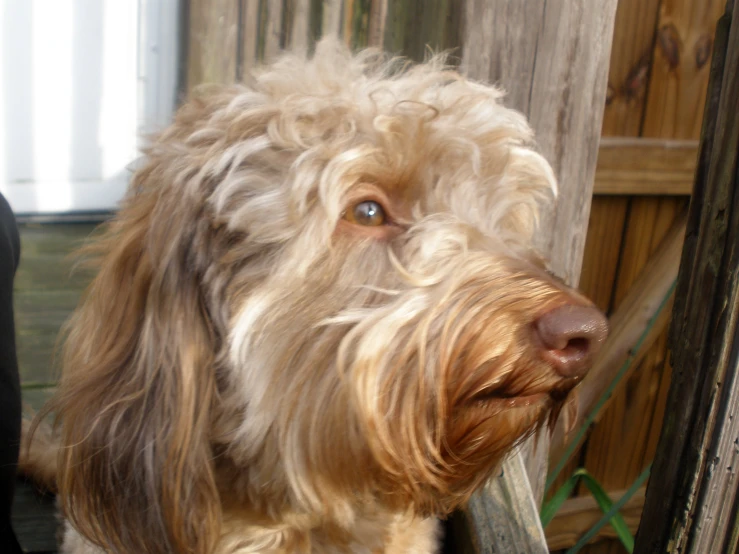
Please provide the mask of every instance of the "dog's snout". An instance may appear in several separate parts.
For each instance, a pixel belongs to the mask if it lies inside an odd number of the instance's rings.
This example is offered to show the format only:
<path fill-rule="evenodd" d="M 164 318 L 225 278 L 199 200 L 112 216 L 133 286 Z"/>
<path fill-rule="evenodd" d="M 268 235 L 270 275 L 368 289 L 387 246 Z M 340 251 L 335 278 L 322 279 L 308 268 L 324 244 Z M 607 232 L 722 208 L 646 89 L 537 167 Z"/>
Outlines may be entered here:
<path fill-rule="evenodd" d="M 608 335 L 608 322 L 604 315 L 596 308 L 569 304 L 554 309 L 546 313 L 535 322 L 534 329 L 540 341 L 542 350 L 541 355 L 563 377 L 581 377 L 589 370 L 595 355 Z"/>

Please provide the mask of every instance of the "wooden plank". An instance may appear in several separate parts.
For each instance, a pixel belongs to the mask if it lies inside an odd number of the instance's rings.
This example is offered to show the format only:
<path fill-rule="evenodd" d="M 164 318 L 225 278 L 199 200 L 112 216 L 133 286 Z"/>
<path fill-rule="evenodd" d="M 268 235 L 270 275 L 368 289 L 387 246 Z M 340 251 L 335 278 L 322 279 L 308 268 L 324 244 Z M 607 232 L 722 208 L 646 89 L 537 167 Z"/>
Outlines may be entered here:
<path fill-rule="evenodd" d="M 261 54 L 260 59 L 268 63 L 274 60 L 281 50 L 284 44 L 283 13 L 283 0 L 261 0 L 260 26 Z"/>
<path fill-rule="evenodd" d="M 459 3 L 449 0 L 388 0 L 386 29 L 383 43 L 386 50 L 395 53 L 401 52 L 413 60 L 421 61 L 428 57 L 429 51 L 438 52 L 456 49 L 455 54 L 459 57 L 460 36 L 462 21 L 462 10 Z M 456 63 L 457 59 L 452 59 L 451 63 Z"/>
<path fill-rule="evenodd" d="M 555 210 L 548 218 L 543 218 L 539 244 L 554 262 L 553 270 L 572 286 L 577 286 L 582 262 L 602 120 L 607 80 L 607 74 L 616 5 L 614 0 L 581 0 L 564 2 L 547 2 L 541 33 L 537 41 L 536 66 L 531 91 L 529 117 L 536 132 L 539 146 L 552 165 L 560 183 L 560 198 Z M 569 34 L 571 41 L 562 40 Z"/>
<path fill-rule="evenodd" d="M 321 28 L 323 36 L 342 36 L 342 25 L 344 4 L 345 0 L 322 0 L 322 23 Z"/>
<path fill-rule="evenodd" d="M 465 511 L 466 522 L 471 529 L 474 552 L 488 552 L 498 554 L 547 554 L 546 541 L 538 513 L 538 505 L 534 500 L 522 456 L 513 456 L 504 464 L 500 477 L 491 480 L 471 498 Z"/>
<path fill-rule="evenodd" d="M 497 84 L 507 91 L 506 103 L 528 115 L 530 114 L 530 104 L 534 70 L 538 59 L 537 38 L 543 30 L 545 2 L 539 1 L 520 2 L 512 1 L 468 0 L 465 4 L 465 31 L 463 37 L 463 48 L 462 69 L 471 76 Z"/>
<path fill-rule="evenodd" d="M 24 552 L 36 554 L 51 554 L 57 552 L 57 535 L 60 526 L 54 496 L 40 494 L 32 484 L 19 479 L 16 485 L 11 521 L 19 542 Z"/>
<path fill-rule="evenodd" d="M 712 90 L 708 98 L 695 195 L 691 207 L 687 239 L 679 276 L 678 292 L 685 295 L 675 309 L 672 336 L 674 374 L 668 401 L 667 414 L 647 493 L 642 524 L 637 535 L 635 552 L 639 554 L 671 550 L 688 553 L 709 552 L 735 552 L 737 547 L 737 453 L 735 443 L 739 430 L 736 414 L 739 392 L 737 348 L 739 309 L 739 182 L 737 175 L 739 160 L 739 112 L 735 103 L 739 95 L 739 0 L 730 1 L 727 16 L 720 22 L 716 40 L 716 60 L 712 68 Z"/>
<path fill-rule="evenodd" d="M 627 195 L 689 195 L 692 191 L 697 158 L 698 140 L 670 140 L 635 138 L 625 138 L 602 138 L 600 147 L 595 177 L 594 194 Z"/>
<path fill-rule="evenodd" d="M 581 290 L 595 305 L 605 313 L 609 312 L 611 306 L 612 294 L 617 272 L 629 198 L 625 197 L 595 197 L 592 203 L 580 283 Z"/>
<path fill-rule="evenodd" d="M 646 94 L 651 63 L 656 24 L 660 0 L 619 0 L 617 10 L 612 52 L 610 62 L 608 92 L 604 117 L 603 136 L 636 136 L 640 134 L 646 99 Z"/>
<path fill-rule="evenodd" d="M 388 5 L 388 0 L 373 0 L 370 8 L 368 38 L 368 45 L 374 47 L 379 48 L 383 48 Z"/>
<path fill-rule="evenodd" d="M 345 0 L 344 11 L 344 41 L 354 50 L 365 48 L 369 45 L 370 16 L 372 0 Z"/>
<path fill-rule="evenodd" d="M 68 256 L 81 245 L 95 227 L 91 224 L 44 225 L 31 224 L 20 226 L 21 246 L 21 261 L 15 278 L 14 297 L 18 355 L 21 383 L 54 381 L 53 357 L 60 328 L 76 306 L 82 291 L 91 278 L 89 272 L 81 271 L 73 272 L 73 265 Z"/>
<path fill-rule="evenodd" d="M 607 71 L 616 5 L 612 0 L 544 1 L 519 2 L 512 0 L 469 0 L 466 5 L 462 69 L 474 78 L 503 83 L 510 88 L 509 103 L 527 114 L 536 132 L 541 150 L 552 164 L 562 186 L 559 203 L 553 213 L 544 216 L 538 244 L 553 262 L 553 270 L 572 285 L 577 285 L 582 259 L 605 99 Z M 541 433 L 536 442 L 529 440 L 520 454 L 509 459 L 504 466 L 504 476 L 510 474 L 510 464 L 521 463 L 517 456 L 525 456 L 534 496 L 534 513 L 517 513 L 518 517 L 536 518 L 536 508 L 542 499 L 548 449 L 548 435 Z M 494 544 L 478 540 L 477 545 L 486 544 L 485 551 L 500 549 L 505 544 L 504 535 L 497 533 Z M 471 530 L 473 535 L 490 522 L 478 521 L 472 516 L 474 523 Z M 499 489 L 513 495 L 515 482 L 503 482 Z"/>
<path fill-rule="evenodd" d="M 654 49 L 646 113 L 643 125 L 643 136 L 682 139 L 696 139 L 700 132 L 710 65 L 710 60 L 716 23 L 723 12 L 727 0 L 662 0 Z"/>
<path fill-rule="evenodd" d="M 239 10 L 238 0 L 190 0 L 189 30 L 188 35 L 187 90 L 191 91 L 195 86 L 205 83 L 233 83 L 237 77 Z"/>
<path fill-rule="evenodd" d="M 310 14 L 310 0 L 286 0 L 284 5 L 285 41 L 285 48 L 297 51 L 307 51 L 309 44 Z"/>
<path fill-rule="evenodd" d="M 564 503 L 554 518 L 545 529 L 546 540 L 550 551 L 562 550 L 570 548 L 602 517 L 603 513 L 594 498 L 590 495 L 570 498 Z M 627 502 L 620 512 L 632 534 L 636 532 L 639 525 L 645 498 L 645 488 L 640 488 Z M 613 539 L 618 537 L 609 524 L 601 530 L 594 538 L 591 544 L 606 539 Z M 608 493 L 609 498 L 614 502 L 621 498 L 626 491 L 621 490 Z"/>
<path fill-rule="evenodd" d="M 259 13 L 259 6 L 260 0 L 241 0 L 241 54 L 241 66 L 239 76 L 239 80 L 243 80 L 257 64 L 260 60 L 258 54 Z"/>

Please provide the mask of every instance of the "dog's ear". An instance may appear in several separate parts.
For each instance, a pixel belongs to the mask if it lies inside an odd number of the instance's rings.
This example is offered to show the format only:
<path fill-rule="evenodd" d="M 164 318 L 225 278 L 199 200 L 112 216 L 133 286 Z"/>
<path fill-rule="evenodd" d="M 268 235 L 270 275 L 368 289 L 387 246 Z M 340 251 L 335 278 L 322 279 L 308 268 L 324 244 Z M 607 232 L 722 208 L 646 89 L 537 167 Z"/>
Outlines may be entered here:
<path fill-rule="evenodd" d="M 161 197 L 163 193 L 145 180 L 161 178 L 155 162 L 137 175 L 128 203 L 93 246 L 98 259 L 98 272 L 69 323 L 63 353 L 63 373 L 58 395 L 49 407 L 61 421 L 62 447 L 60 451 L 58 485 L 65 515 L 84 536 L 113 552 L 182 553 L 203 553 L 211 551 L 218 534 L 220 504 L 214 477 L 209 436 L 211 407 L 215 393 L 214 359 L 215 337 L 200 288 L 199 267 L 205 263 L 196 240 L 197 214 L 185 213 L 191 203 Z"/>

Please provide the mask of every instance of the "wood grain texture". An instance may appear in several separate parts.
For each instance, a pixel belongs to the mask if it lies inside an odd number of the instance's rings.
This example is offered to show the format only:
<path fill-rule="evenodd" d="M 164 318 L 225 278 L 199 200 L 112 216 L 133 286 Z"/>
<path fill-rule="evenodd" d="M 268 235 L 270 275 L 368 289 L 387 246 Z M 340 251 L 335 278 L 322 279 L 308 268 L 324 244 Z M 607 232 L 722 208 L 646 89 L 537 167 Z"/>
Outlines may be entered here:
<path fill-rule="evenodd" d="M 237 77 L 239 10 L 238 0 L 190 0 L 190 9 L 188 37 L 188 55 L 187 88 L 190 92 L 195 86 L 205 83 L 233 83 Z"/>
<path fill-rule="evenodd" d="M 376 2 L 380 0 L 345 0 L 344 7 L 344 39 L 349 46 L 354 50 L 362 49 L 369 46 L 370 32 L 370 20 L 373 2 Z"/>
<path fill-rule="evenodd" d="M 546 540 L 550 551 L 571 548 L 604 514 L 591 495 L 572 497 L 564 503 L 555 517 L 545 529 Z M 645 489 L 641 488 L 633 495 L 620 512 L 632 534 L 636 532 L 641 516 L 645 495 Z M 595 536 L 591 544 L 607 539 L 616 539 L 617 535 L 611 526 L 607 525 Z M 626 490 L 609 492 L 609 498 L 614 502 L 623 496 Z"/>
<path fill-rule="evenodd" d="M 345 0 L 320 0 L 322 4 L 321 15 L 321 34 L 324 36 L 334 36 L 341 37 L 343 30 L 342 24 L 343 20 L 343 12 Z"/>
<path fill-rule="evenodd" d="M 508 103 L 528 115 L 542 152 L 552 164 L 561 184 L 561 195 L 555 211 L 544 216 L 538 244 L 553 262 L 553 270 L 572 285 L 577 285 L 582 261 L 606 91 L 608 63 L 617 2 L 609 0 L 583 1 L 543 1 L 517 2 L 513 0 L 470 0 L 466 2 L 462 68 L 471 77 L 502 84 L 509 92 Z M 543 432 L 537 442 L 529 441 L 523 448 L 534 497 L 537 506 L 543 495 L 548 449 L 548 438 Z M 498 485 L 511 494 L 512 483 Z"/>
<path fill-rule="evenodd" d="M 286 0 L 284 6 L 285 48 L 300 51 L 307 51 L 309 46 L 310 38 L 310 19 L 311 11 L 310 0 Z"/>
<path fill-rule="evenodd" d="M 669 545 L 679 552 L 734 552 L 737 546 L 736 497 L 737 437 L 739 433 L 735 416 L 739 394 L 737 378 L 737 320 L 739 316 L 739 181 L 737 174 L 739 159 L 739 115 L 736 103 L 739 96 L 739 1 L 729 1 L 729 8 L 735 10 L 720 23 L 716 43 L 716 60 L 712 67 L 712 91 L 708 97 L 694 199 L 692 203 L 684 255 L 680 270 L 678 293 L 685 294 L 675 309 L 672 334 L 674 375 L 669 395 L 666 419 L 648 489 L 642 525 L 639 530 L 635 553 L 663 551 Z"/>
<path fill-rule="evenodd" d="M 690 195 L 693 187 L 697 158 L 698 141 L 688 140 L 680 141 L 623 137 L 625 138 L 605 138 L 601 140 L 595 176 L 594 194 L 653 195 Z"/>
<path fill-rule="evenodd" d="M 386 50 L 393 53 L 400 53 L 416 61 L 423 61 L 432 52 L 451 51 L 452 56 L 451 63 L 458 63 L 463 8 L 462 3 L 451 0 L 387 0 L 387 19 L 383 44 Z"/>
<path fill-rule="evenodd" d="M 504 464 L 499 477 L 491 480 L 471 498 L 464 513 L 467 524 L 471 529 L 472 545 L 473 549 L 464 552 L 496 554 L 547 554 L 546 541 L 538 513 L 538 506 L 529 487 L 529 481 L 522 456 L 513 455 Z"/>
<path fill-rule="evenodd" d="M 667 235 L 652 255 L 636 281 L 629 288 L 629 292 L 610 319 L 611 333 L 592 369 L 579 386 L 576 398 L 578 415 L 573 427 L 579 428 L 598 400 L 611 383 L 614 377 L 630 356 L 635 356 L 634 362 L 616 390 L 621 391 L 629 385 L 629 377 L 657 339 L 663 334 L 670 316 L 669 306 L 658 314 L 661 305 L 673 286 L 677 276 L 687 217 L 681 217 L 672 226 Z M 585 465 L 592 470 L 600 468 L 599 478 L 614 476 L 608 470 L 611 464 L 626 472 L 628 477 L 634 468 L 624 462 L 623 457 L 616 455 L 615 447 L 609 447 L 614 437 L 612 430 L 606 433 L 600 429 L 593 434 Z M 553 459 L 558 459 L 570 439 L 565 434 L 564 421 L 559 421 L 552 438 L 551 453 Z M 623 403 L 618 417 L 612 419 L 617 422 L 628 420 L 627 406 Z M 644 426 L 642 422 L 632 426 L 623 426 L 630 432 L 639 432 Z M 602 485 L 613 488 L 627 486 L 629 482 L 616 484 L 603 480 Z M 641 392 L 649 392 L 650 386 L 636 390 L 636 397 Z M 645 466 L 640 459 L 635 470 L 640 471 Z M 610 400 L 623 401 L 623 397 L 616 394 Z M 646 331 L 646 337 L 637 349 L 637 344 Z M 602 435 L 605 443 L 595 447 Z M 635 401 L 634 394 L 630 394 L 630 401 Z M 609 464 L 607 468 L 602 468 L 602 464 Z"/>
<path fill-rule="evenodd" d="M 651 67 L 653 45 L 660 0 L 619 0 L 616 18 L 608 81 L 608 92 L 604 117 L 603 136 L 636 136 L 640 134 Z"/>
<path fill-rule="evenodd" d="M 272 62 L 284 46 L 285 40 L 283 20 L 283 0 L 261 0 L 260 25 L 260 36 L 261 42 L 260 55 L 260 59 L 267 63 Z"/>
<path fill-rule="evenodd" d="M 613 289 L 616 280 L 622 240 L 627 217 L 628 197 L 594 197 L 591 208 L 580 285 L 582 292 L 600 309 L 605 313 L 609 312 L 611 305 Z"/>
<path fill-rule="evenodd" d="M 540 1 L 519 2 L 514 0 L 493 1 L 489 0 L 468 0 L 465 5 L 462 70 L 474 78 L 483 79 L 499 86 L 507 92 L 506 104 L 526 114 L 530 114 L 530 107 L 535 68 L 540 54 L 538 46 L 543 30 L 546 2 Z"/>
<path fill-rule="evenodd" d="M 561 199 L 553 214 L 544 219 L 539 245 L 554 260 L 554 270 L 569 283 L 577 285 L 581 266 L 601 127 L 616 3 L 608 0 L 582 1 L 517 2 L 512 0 L 471 0 L 467 4 L 462 68 L 473 77 L 501 84 L 508 92 L 508 104 L 528 115 L 541 150 L 553 166 L 561 184 Z"/>
<path fill-rule="evenodd" d="M 536 68 L 532 85 L 529 115 L 543 153 L 551 162 L 560 183 L 560 199 L 554 212 L 543 219 L 539 244 L 554 262 L 553 269 L 571 285 L 577 286 L 581 267 L 603 114 L 608 66 L 616 5 L 614 0 L 589 0 L 581 2 L 547 2 L 544 23 L 537 43 Z M 562 40 L 569 35 L 570 41 Z"/>
<path fill-rule="evenodd" d="M 24 553 L 33 554 L 52 554 L 57 552 L 57 534 L 62 530 L 57 514 L 57 508 L 54 495 L 43 495 L 37 492 L 36 488 L 33 484 L 19 480 L 16 485 L 11 521 Z"/>
<path fill-rule="evenodd" d="M 259 55 L 258 35 L 259 33 L 259 8 L 260 0 L 241 0 L 241 66 L 238 77 L 240 81 L 249 76 L 250 71 L 260 62 Z"/>
<path fill-rule="evenodd" d="M 669 315 L 668 311 L 646 339 L 652 348 L 641 349 L 627 376 L 599 418 L 591 433 L 583 461 L 584 466 L 608 489 L 628 487 L 650 460 L 655 450 L 647 451 L 646 437 L 661 426 L 664 411 L 654 411 L 660 384 L 670 378 L 669 367 L 666 363 L 666 320 Z M 672 200 L 654 197 L 632 199 L 623 242 L 618 276 L 613 293 L 612 305 L 615 312 L 628 309 L 630 305 L 638 311 L 638 304 L 631 304 L 632 299 L 638 296 L 642 287 L 641 280 L 645 267 L 652 265 L 663 239 L 670 233 L 678 250 L 685 234 L 675 231 L 675 219 L 685 208 L 685 199 Z M 622 554 L 622 547 L 618 541 L 583 549 L 584 554 Z M 675 254 L 675 261 L 679 260 L 679 254 Z"/>
<path fill-rule="evenodd" d="M 384 43 L 385 27 L 387 18 L 388 0 L 373 0 L 370 7 L 368 38 L 368 43 L 370 47 L 382 48 Z"/>
<path fill-rule="evenodd" d="M 716 23 L 724 10 L 727 0 L 661 0 L 657 34 L 654 48 L 652 70 L 643 129 L 643 136 L 682 139 L 696 139 L 700 132 L 710 65 L 710 60 Z"/>

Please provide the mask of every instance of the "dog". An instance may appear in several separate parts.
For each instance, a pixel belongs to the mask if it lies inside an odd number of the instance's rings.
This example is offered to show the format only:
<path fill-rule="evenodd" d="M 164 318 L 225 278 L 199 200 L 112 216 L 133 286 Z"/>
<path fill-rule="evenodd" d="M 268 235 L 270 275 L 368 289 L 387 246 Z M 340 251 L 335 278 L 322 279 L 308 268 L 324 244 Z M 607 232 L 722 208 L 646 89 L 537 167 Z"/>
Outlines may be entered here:
<path fill-rule="evenodd" d="M 289 53 L 254 73 L 251 84 L 202 89 L 180 106 L 172 125 L 150 142 L 119 212 L 85 250 L 98 271 L 66 328 L 58 393 L 44 411 L 58 416 L 58 456 L 50 462 L 66 527 L 62 550 L 65 554 L 132 553 L 340 553 L 429 554 L 439 548 L 438 520 L 464 504 L 521 441 L 553 420 L 573 387 L 583 378 L 607 332 L 607 319 L 584 298 L 552 276 L 532 245 L 539 214 L 556 200 L 556 180 L 550 165 L 536 150 L 531 129 L 522 115 L 504 106 L 500 89 L 464 78 L 439 55 L 417 65 L 370 50 L 353 54 L 336 39 L 323 39 L 312 56 Z"/>

